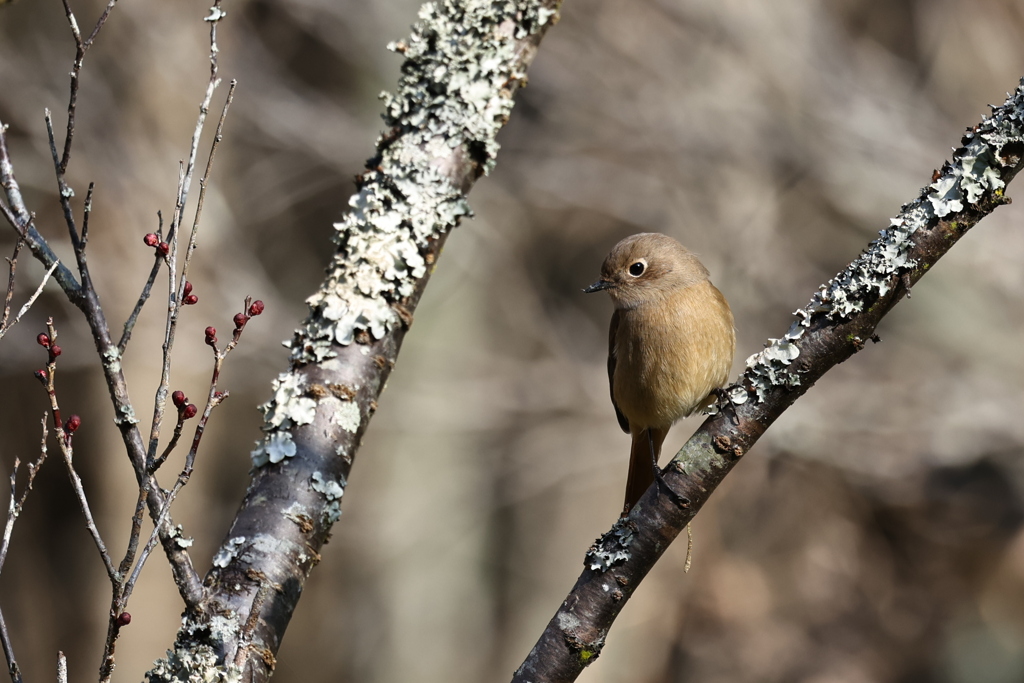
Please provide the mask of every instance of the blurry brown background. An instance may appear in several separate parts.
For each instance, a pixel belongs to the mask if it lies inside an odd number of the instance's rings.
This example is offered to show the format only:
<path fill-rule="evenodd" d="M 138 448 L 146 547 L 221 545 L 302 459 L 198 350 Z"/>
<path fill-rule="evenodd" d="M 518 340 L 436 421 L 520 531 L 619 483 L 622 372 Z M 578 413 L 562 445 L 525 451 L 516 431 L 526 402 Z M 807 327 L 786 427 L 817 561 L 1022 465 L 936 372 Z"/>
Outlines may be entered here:
<path fill-rule="evenodd" d="M 580 294 L 615 240 L 642 229 L 668 232 L 699 253 L 735 310 L 740 342 L 733 374 L 767 337 L 783 334 L 795 308 L 867 243 L 928 180 L 969 126 L 1024 75 L 1024 9 L 1014 0 L 566 0 L 561 23 L 549 32 L 505 132 L 497 169 L 470 196 L 477 215 L 452 236 L 354 469 L 341 520 L 283 642 L 276 681 L 384 682 L 507 681 L 577 576 L 585 549 L 618 515 L 628 446 L 608 402 L 604 364 L 608 301 Z M 883 340 L 830 373 L 771 429 L 696 519 L 693 571 L 683 576 L 684 544 L 672 547 L 623 612 L 585 682 L 784 681 L 997 683 L 1024 680 L 1024 233 L 1020 206 L 1001 209 L 965 238 L 881 325 Z M 240 81 L 208 199 L 193 279 L 201 303 L 185 311 L 171 385 L 203 396 L 211 364 L 201 331 L 208 323 L 226 328 L 247 293 L 267 301 L 267 314 L 250 326 L 223 379 L 232 396 L 215 416 L 192 481 L 175 508 L 204 570 L 240 499 L 270 379 L 286 367 L 282 341 L 297 323 L 329 257 L 328 239 L 380 128 L 377 93 L 395 83 L 400 62 L 383 45 L 408 33 L 416 0 L 228 0 L 220 37 L 222 76 Z M 124 321 L 152 261 L 140 238 L 170 206 L 207 74 L 206 2 L 123 1 L 86 59 L 71 182 L 82 200 L 89 179 L 97 182 L 90 255 L 112 325 Z M 109 590 L 55 455 L 17 527 L 0 594 L 26 680 L 50 680 L 57 648 L 69 654 L 73 680 L 96 676 Z M 0 343 L 0 454 L 4 471 L 37 450 L 44 396 L 30 373 L 46 359 L 32 340 L 49 314 L 63 337 L 59 382 L 63 408 L 83 415 L 77 457 L 108 543 L 120 552 L 135 495 L 82 319 L 51 287 L 26 320 Z M 15 167 L 39 226 L 67 259 L 41 114 L 48 105 L 62 128 L 73 45 L 58 0 L 21 0 L 0 10 L 0 119 L 9 123 Z M 117 680 L 137 680 L 172 641 L 181 607 L 162 558 L 155 555 L 129 608 L 134 618 L 119 644 Z M 162 329 L 159 298 L 150 304 L 125 358 L 138 413 L 150 412 Z M 36 285 L 41 269 L 24 258 L 17 303 Z M 91 25 L 102 4 L 72 0 L 82 26 Z M 674 451 L 699 422 L 694 418 L 675 428 L 665 449 Z M 9 254 L 12 231 L 3 227 L 0 248 Z"/>

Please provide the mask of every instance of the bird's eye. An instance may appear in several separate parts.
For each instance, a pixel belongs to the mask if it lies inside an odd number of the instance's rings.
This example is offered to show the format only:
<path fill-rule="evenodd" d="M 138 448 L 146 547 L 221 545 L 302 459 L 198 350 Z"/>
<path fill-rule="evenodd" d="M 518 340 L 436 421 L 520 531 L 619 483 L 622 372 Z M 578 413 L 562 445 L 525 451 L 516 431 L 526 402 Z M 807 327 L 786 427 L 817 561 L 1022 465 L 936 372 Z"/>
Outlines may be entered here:
<path fill-rule="evenodd" d="M 646 263 L 641 260 L 630 265 L 628 271 L 630 275 L 634 277 L 638 277 L 642 275 L 646 268 Z"/>

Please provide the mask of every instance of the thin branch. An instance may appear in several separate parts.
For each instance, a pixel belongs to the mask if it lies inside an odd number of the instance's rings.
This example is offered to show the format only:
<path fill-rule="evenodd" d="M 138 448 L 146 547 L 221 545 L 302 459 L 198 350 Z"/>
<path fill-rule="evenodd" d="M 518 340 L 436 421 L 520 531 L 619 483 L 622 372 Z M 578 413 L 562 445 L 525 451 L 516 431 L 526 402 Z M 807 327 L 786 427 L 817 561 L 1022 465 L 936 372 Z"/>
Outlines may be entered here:
<path fill-rule="evenodd" d="M 168 314 L 166 319 L 160 382 L 155 395 L 149 442 L 146 454 L 146 463 L 155 461 L 170 379 L 171 359 L 178 319 L 183 300 L 188 268 L 195 246 L 206 183 L 221 136 L 224 121 L 233 97 L 235 82 L 231 84 L 221 115 L 201 184 L 200 197 L 191 234 L 179 277 L 177 260 L 180 229 L 194 173 L 199 144 L 215 89 L 219 86 L 217 55 L 219 51 L 217 44 L 217 25 L 224 15 L 220 8 L 221 0 L 216 0 L 207 19 L 210 23 L 210 76 L 191 141 L 189 157 L 179 176 L 178 195 L 167 238 L 169 252 L 167 256 L 169 285 L 168 298 Z"/>
<path fill-rule="evenodd" d="M 75 251 L 82 282 L 72 292 L 62 270 L 58 270 L 58 279 L 71 301 L 82 310 L 89 324 L 99 355 L 115 413 L 115 422 L 119 429 L 141 490 L 146 491 L 148 509 L 153 520 L 160 519 L 165 500 L 163 490 L 146 468 L 146 449 L 139 431 L 122 368 L 120 347 L 113 344 L 105 315 L 89 273 L 85 245 L 87 236 L 86 229 L 91 211 L 91 188 L 86 200 L 82 238 L 78 237 L 69 198 L 74 195 L 65 180 L 75 129 L 75 114 L 82 59 L 108 18 L 117 0 L 109 1 L 89 37 L 83 40 L 74 15 L 68 2 L 64 0 L 65 11 L 76 43 L 76 56 L 71 75 L 67 129 L 63 153 L 58 161 L 51 117 L 47 111 L 46 121 L 62 208 Z M 158 524 L 161 539 L 179 591 L 187 606 L 194 606 L 202 600 L 203 589 L 186 550 L 174 542 L 174 524 L 164 517 L 166 523 Z M 24 230 L 35 255 L 46 263 L 33 241 L 38 236 L 33 230 Z M 0 150 L 0 181 L 6 181 L 8 175 L 3 166 L 5 148 Z M 109 574 L 115 576 L 107 554 L 104 558 Z M 28 215 L 25 211 L 20 219 L 23 226 Z M 18 194 L 18 207 L 24 208 Z M 103 543 L 94 532 L 98 545 Z"/>
<path fill-rule="evenodd" d="M 67 422 L 63 424 L 55 389 L 56 361 L 57 354 L 52 351 L 57 347 L 57 335 L 51 318 L 47 323 L 49 341 L 50 355 L 45 375 L 41 378 L 48 396 L 59 448 L 62 454 L 71 483 L 81 510 L 86 520 L 86 524 L 112 584 L 116 586 L 119 576 L 96 524 L 80 477 L 73 464 L 73 435 L 78 426 L 73 421 L 79 419 L 72 415 Z"/>
<path fill-rule="evenodd" d="M 16 661 L 6 622 L 3 615 L 2 610 L 0 610 L 0 640 L 8 666 L 9 673 L 13 683 L 22 683 L 22 675 L 19 666 Z"/>
<path fill-rule="evenodd" d="M 164 492 L 146 468 L 146 449 L 139 431 L 121 364 L 121 352 L 111 339 L 109 327 L 98 296 L 90 277 L 84 247 L 86 234 L 78 240 L 69 200 L 73 193 L 64 180 L 74 134 L 74 119 L 82 58 L 109 16 L 116 0 L 110 0 L 88 39 L 83 41 L 74 14 L 65 0 L 64 6 L 76 45 L 76 57 L 71 76 L 68 125 L 63 154 L 58 162 L 52 124 L 47 111 L 47 126 L 63 212 L 71 235 L 82 280 L 80 285 L 73 274 L 59 262 L 47 243 L 32 224 L 33 216 L 26 207 L 14 174 L 7 147 L 5 126 L 0 121 L 0 182 L 7 200 L 7 207 L 0 203 L 4 215 L 20 237 L 24 238 L 36 259 L 49 269 L 57 263 L 54 277 L 72 303 L 82 311 L 89 325 L 97 349 L 115 413 L 115 423 L 119 429 L 140 488 L 147 491 L 147 506 L 153 519 L 166 519 L 160 527 L 160 537 L 178 589 L 186 606 L 193 607 L 202 601 L 204 590 L 186 549 L 176 543 L 173 522 L 160 514 L 164 506 Z M 83 230 L 91 212 L 91 196 L 87 196 Z M 108 574 L 112 565 L 107 561 Z"/>
<path fill-rule="evenodd" d="M 58 192 L 59 200 L 72 244 L 77 253 L 81 248 L 80 240 L 73 211 L 70 200 L 74 195 L 73 189 L 68 186 L 65 176 L 66 162 L 58 157 L 50 109 L 46 108 L 44 112 L 44 119 L 58 186 Z M 70 142 L 73 135 L 74 119 L 74 104 L 69 106 L 69 116 L 68 131 L 66 140 L 65 155 L 70 154 Z M 77 94 L 77 81 L 73 81 L 72 94 L 73 99 Z M 73 79 L 77 79 L 77 71 L 73 70 L 71 75 Z M 86 275 L 82 274 L 83 280 Z"/>
<path fill-rule="evenodd" d="M 12 535 L 14 525 L 20 513 L 20 507 L 17 496 L 16 487 L 18 470 L 20 466 L 20 460 L 16 458 L 14 462 L 10 478 L 10 488 L 8 512 L 2 542 L 0 546 L 0 572 L 6 560 L 7 553 Z M 44 425 L 44 435 L 45 433 L 45 423 Z"/>
<path fill-rule="evenodd" d="M 58 175 L 62 178 L 66 171 L 70 160 L 72 142 L 75 130 L 75 117 L 80 77 L 84 57 L 107 20 L 117 0 L 110 0 L 95 25 L 89 37 L 83 40 L 76 18 L 70 7 L 68 0 L 62 0 L 65 11 L 76 46 L 76 55 L 70 75 L 70 89 L 66 135 L 62 155 L 57 165 Z"/>
<path fill-rule="evenodd" d="M 19 236 L 26 241 L 35 258 L 48 268 L 59 261 L 55 254 L 33 225 L 33 215 L 28 211 L 15 176 L 7 145 L 7 126 L 0 121 L 0 185 L 4 190 L 7 206 L 0 205 L 3 209 L 4 216 Z M 71 302 L 81 306 L 82 298 L 81 287 L 69 269 L 62 265 L 57 268 L 55 278 Z"/>
<path fill-rule="evenodd" d="M 228 392 L 219 390 L 219 381 L 224 361 L 237 345 L 244 329 L 252 316 L 261 314 L 264 308 L 261 301 L 255 308 L 250 297 L 244 301 L 245 311 L 235 316 L 235 328 L 231 340 L 223 350 L 218 349 L 215 335 L 208 335 L 207 342 L 214 352 L 214 365 L 206 405 L 195 430 L 191 447 L 186 457 L 184 466 L 170 492 L 165 496 L 163 506 L 154 521 L 154 528 L 130 574 L 126 576 L 140 537 L 142 500 L 145 496 L 145 490 L 140 491 L 140 499 L 133 522 L 128 551 L 120 566 L 120 581 L 115 587 L 100 673 L 100 683 L 106 683 L 111 677 L 114 664 L 114 651 L 121 627 L 127 623 L 124 619 L 128 602 L 143 568 L 157 544 L 160 532 L 168 518 L 170 508 L 180 491 L 189 481 L 194 469 L 195 460 L 212 411 L 229 396 Z M 178 441 L 184 422 L 196 415 L 195 405 L 187 404 L 187 400 L 182 398 L 174 437 L 163 454 L 150 467 L 151 472 L 156 470 L 164 461 Z"/>
<path fill-rule="evenodd" d="M 203 175 L 200 179 L 200 190 L 197 202 L 197 206 L 182 269 L 181 279 L 181 287 L 184 287 L 192 255 L 197 245 L 198 230 L 204 204 L 208 181 L 212 171 L 213 164 L 219 144 L 223 136 L 223 128 L 229 108 L 233 100 L 234 92 L 238 82 L 233 79 L 230 83 L 228 92 L 220 115 L 208 158 L 207 165 Z"/>
<path fill-rule="evenodd" d="M 20 497 L 16 493 L 16 483 L 17 473 L 21 462 L 16 457 L 10 479 L 10 497 L 7 520 L 0 549 L 0 573 L 4 566 L 15 522 L 20 515 L 28 495 L 32 489 L 35 477 L 46 459 L 48 451 L 47 444 L 48 430 L 46 424 L 46 415 L 44 411 L 41 421 L 42 436 L 40 443 L 40 453 L 35 462 L 27 464 L 28 474 L 28 479 Z"/>
<path fill-rule="evenodd" d="M 59 266 L 59 260 L 51 265 L 49 269 L 44 275 L 42 280 L 34 292 L 20 309 L 9 325 L 5 322 L 0 328 L 0 338 L 6 335 L 8 330 L 20 322 L 21 318 L 25 315 L 41 294 L 50 277 Z M 8 312 L 7 306 L 5 306 L 4 314 L 5 320 Z"/>
<path fill-rule="evenodd" d="M 147 302 L 159 271 L 164 262 L 164 258 L 158 251 L 154 257 L 154 263 L 138 300 L 123 328 L 123 332 L 117 346 L 119 353 L 123 355 L 143 306 Z M 163 220 L 162 213 L 158 210 L 158 229 L 155 234 L 160 238 L 163 233 Z"/>
<path fill-rule="evenodd" d="M 20 463 L 16 457 L 10 479 L 10 497 L 8 511 L 0 553 L 0 572 L 5 562 L 11 539 L 15 522 L 20 515 L 27 497 L 33 486 L 34 480 L 47 455 L 47 438 L 46 413 L 44 412 L 41 420 L 42 434 L 40 445 L 40 454 L 35 462 L 27 464 L 28 474 L 28 479 L 20 497 L 17 496 L 17 475 Z M 0 610 L 0 639 L 13 683 L 21 683 L 22 676 L 14 655 L 13 648 L 2 612 Z"/>
<path fill-rule="evenodd" d="M 92 210 L 92 202 L 95 183 L 90 181 L 88 188 L 87 194 L 83 210 L 83 220 L 80 249 L 84 250 L 87 244 L 88 238 L 89 221 Z"/>
<path fill-rule="evenodd" d="M 15 287 L 15 277 L 18 257 L 25 242 L 23 238 L 19 237 L 16 242 L 13 254 L 8 260 L 9 268 L 9 275 L 8 284 L 5 297 L 2 319 L 0 319 L 0 331 L 7 329 L 10 313 L 11 303 Z"/>
<path fill-rule="evenodd" d="M 126 576 L 134 561 L 137 550 L 139 540 L 141 536 L 141 529 L 144 513 L 145 513 L 147 492 L 146 487 L 140 487 L 139 496 L 134 514 L 133 513 L 129 542 L 127 546 L 126 551 L 118 570 L 121 577 Z"/>

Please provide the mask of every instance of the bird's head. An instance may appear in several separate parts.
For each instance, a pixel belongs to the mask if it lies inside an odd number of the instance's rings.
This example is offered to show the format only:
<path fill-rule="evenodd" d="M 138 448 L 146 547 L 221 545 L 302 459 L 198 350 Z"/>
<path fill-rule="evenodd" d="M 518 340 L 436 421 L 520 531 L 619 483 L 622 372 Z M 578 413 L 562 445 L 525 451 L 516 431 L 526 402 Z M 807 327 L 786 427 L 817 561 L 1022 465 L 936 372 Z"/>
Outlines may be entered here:
<path fill-rule="evenodd" d="M 588 293 L 607 290 L 617 308 L 629 309 L 650 301 L 662 299 L 677 291 L 708 279 L 708 272 L 695 255 L 673 238 L 657 233 L 640 233 L 626 238 L 615 245 L 603 263 L 599 280 L 582 291 Z"/>

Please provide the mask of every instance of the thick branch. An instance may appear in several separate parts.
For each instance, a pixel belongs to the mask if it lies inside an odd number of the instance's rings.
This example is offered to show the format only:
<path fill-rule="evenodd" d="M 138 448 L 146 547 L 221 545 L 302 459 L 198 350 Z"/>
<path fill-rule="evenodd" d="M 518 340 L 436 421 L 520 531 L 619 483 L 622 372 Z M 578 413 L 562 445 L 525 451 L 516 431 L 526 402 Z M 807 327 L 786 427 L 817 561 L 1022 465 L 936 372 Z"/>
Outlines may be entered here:
<path fill-rule="evenodd" d="M 201 614 L 188 614 L 174 651 L 149 674 L 151 681 L 171 679 L 184 663 L 185 653 L 209 652 L 211 669 L 235 668 L 243 680 L 265 681 L 273 671 L 275 655 L 305 582 L 339 513 L 350 467 L 440 250 L 450 230 L 469 212 L 464 197 L 477 179 L 492 167 L 498 147 L 494 137 L 508 119 L 515 91 L 522 85 L 541 38 L 557 17 L 557 0 L 518 0 L 504 3 L 470 0 L 425 6 L 412 37 L 390 47 L 406 56 L 398 91 L 387 98 L 386 122 L 391 128 L 378 141 L 376 154 L 357 183 L 359 192 L 348 201 L 353 210 L 337 228 L 338 249 L 323 285 L 311 299 L 311 312 L 292 343 L 292 369 L 275 381 L 275 397 L 264 406 L 266 435 L 252 455 L 257 468 L 242 506 L 206 580 L 210 597 Z M 206 627 L 215 616 L 220 626 L 229 614 L 231 629 Z"/>
<path fill-rule="evenodd" d="M 864 347 L 882 318 L 965 232 L 997 207 L 1008 202 L 1003 190 L 1020 169 L 1024 146 L 1024 84 L 1001 107 L 963 138 L 961 147 L 932 182 L 855 261 L 819 290 L 782 339 L 770 341 L 765 350 L 752 357 L 738 384 L 726 391 L 730 401 L 723 412 L 707 420 L 664 470 L 670 493 L 652 486 L 627 518 L 621 519 L 589 549 L 585 561 L 585 569 L 513 679 L 516 683 L 571 682 L 599 655 L 614 620 L 653 565 L 702 507 L 713 491 L 768 427 L 826 372 Z"/>

